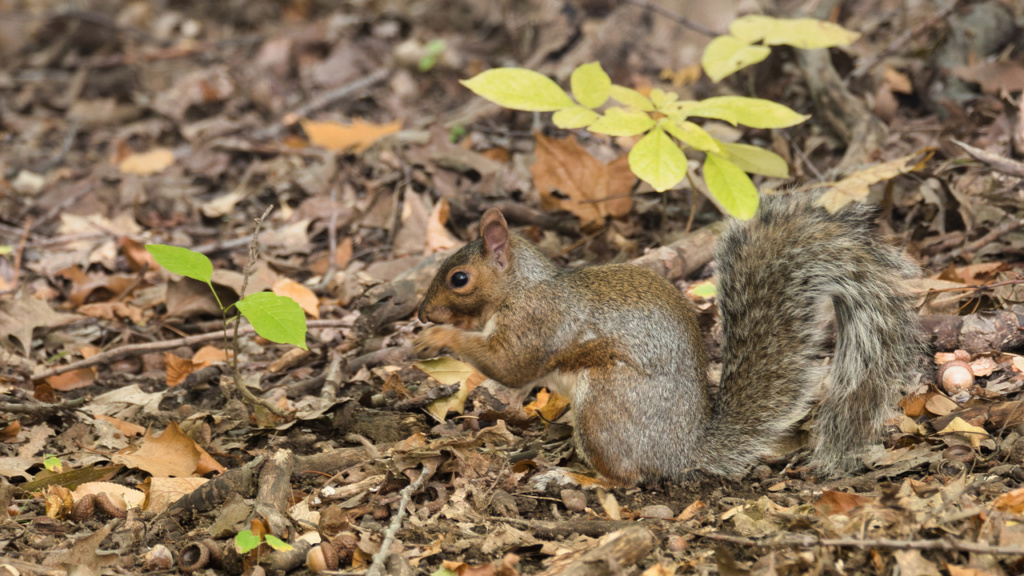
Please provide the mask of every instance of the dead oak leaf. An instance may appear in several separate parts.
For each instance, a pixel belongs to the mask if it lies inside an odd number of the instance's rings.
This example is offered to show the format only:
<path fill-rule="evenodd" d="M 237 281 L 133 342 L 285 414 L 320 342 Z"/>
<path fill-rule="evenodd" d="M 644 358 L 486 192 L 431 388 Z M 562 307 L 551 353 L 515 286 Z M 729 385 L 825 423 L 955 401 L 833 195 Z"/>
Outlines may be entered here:
<path fill-rule="evenodd" d="M 13 348 L 27 357 L 31 345 L 33 330 L 37 328 L 47 328 L 66 324 L 79 318 L 78 316 L 56 312 L 45 302 L 27 295 L 20 298 L 0 300 L 0 345 Z"/>
<path fill-rule="evenodd" d="M 378 124 L 367 122 L 357 118 L 348 125 L 331 121 L 320 121 L 302 120 L 300 123 L 312 145 L 321 147 L 331 150 L 343 152 L 353 149 L 358 153 L 362 153 L 374 143 L 384 136 L 398 132 L 401 128 L 401 121 L 396 121 L 386 124 Z"/>
<path fill-rule="evenodd" d="M 635 178 L 628 165 L 628 156 L 623 155 L 606 164 L 591 156 L 572 135 L 565 139 L 548 138 L 536 132 L 536 160 L 531 169 L 535 185 L 540 195 L 543 208 L 547 210 L 566 210 L 578 216 L 584 228 L 596 226 L 608 216 L 619 217 L 627 215 L 633 205 L 630 194 Z"/>
<path fill-rule="evenodd" d="M 168 476 L 185 477 L 194 475 L 201 456 L 201 451 L 194 441 L 183 433 L 176 423 L 172 421 L 159 437 L 154 436 L 151 430 L 147 432 L 138 446 L 125 449 L 112 456 L 111 461 L 148 472 L 153 476 L 164 477 Z"/>

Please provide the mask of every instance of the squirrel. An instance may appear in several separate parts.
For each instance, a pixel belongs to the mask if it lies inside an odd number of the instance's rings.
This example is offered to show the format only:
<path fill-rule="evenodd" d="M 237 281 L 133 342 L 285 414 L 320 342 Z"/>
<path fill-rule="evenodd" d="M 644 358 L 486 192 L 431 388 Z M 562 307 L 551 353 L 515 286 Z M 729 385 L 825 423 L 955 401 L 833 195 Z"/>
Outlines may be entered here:
<path fill-rule="evenodd" d="M 489 208 L 480 221 L 480 235 L 442 263 L 418 310 L 420 319 L 438 324 L 421 331 L 413 345 L 420 357 L 435 356 L 445 349 L 457 354 L 487 376 L 509 387 L 543 385 L 570 398 L 576 450 L 595 471 L 618 485 L 677 480 L 697 469 L 717 476 L 740 477 L 808 412 L 825 382 L 816 420 L 811 466 L 825 477 L 855 471 L 865 446 L 878 437 L 897 400 L 909 390 L 925 349 L 911 295 L 903 282 L 919 273 L 916 265 L 873 233 L 875 210 L 864 203 L 851 203 L 832 214 L 814 204 L 820 192 L 764 196 L 753 219 L 729 223 L 717 246 L 717 301 L 723 330 L 722 369 L 717 395 L 709 382 L 707 354 L 693 306 L 672 283 L 654 272 L 632 264 L 607 264 L 562 271 L 525 239 L 511 232 L 500 210 Z M 820 361 L 833 309 L 835 317 L 835 351 L 830 371 Z"/>

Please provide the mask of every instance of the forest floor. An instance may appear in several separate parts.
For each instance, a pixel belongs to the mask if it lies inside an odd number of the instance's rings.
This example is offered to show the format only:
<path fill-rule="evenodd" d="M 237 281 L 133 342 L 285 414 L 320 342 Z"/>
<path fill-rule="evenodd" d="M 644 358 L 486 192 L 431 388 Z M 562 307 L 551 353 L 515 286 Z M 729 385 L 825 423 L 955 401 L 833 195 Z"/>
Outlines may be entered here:
<path fill-rule="evenodd" d="M 713 3 L 696 0 L 433 0 L 257 0 L 224 2 L 0 0 L 0 545 L 0 574 L 72 574 L 302 572 L 313 545 L 343 574 L 804 574 L 1001 575 L 1024 573 L 1024 330 L 1024 4 L 1014 0 L 903 0 Z M 924 274 L 912 283 L 932 345 L 927 369 L 859 474 L 827 480 L 808 467 L 803 435 L 737 482 L 712 478 L 627 489 L 605 485 L 575 454 L 562 402 L 543 391 L 517 395 L 452 360 L 419 364 L 411 344 L 422 327 L 414 312 L 443 256 L 475 237 L 482 212 L 499 206 L 511 224 L 562 266 L 639 261 L 670 277 L 698 307 L 713 359 L 720 356 L 714 299 L 694 289 L 712 276 L 710 241 L 721 213 L 686 181 L 661 195 L 635 181 L 622 160 L 636 140 L 557 130 L 548 115 L 506 111 L 472 94 L 459 81 L 496 66 L 518 66 L 539 71 L 566 87 L 575 66 L 599 61 L 615 83 L 647 93 L 656 87 L 692 100 L 732 94 L 767 98 L 812 117 L 783 130 L 746 129 L 708 120 L 703 126 L 718 138 L 768 148 L 788 161 L 791 179 L 754 178 L 762 189 L 838 181 L 851 175 L 873 179 L 869 201 L 880 204 L 880 231 L 919 263 Z M 722 33 L 740 12 L 827 18 L 863 35 L 850 46 L 810 53 L 780 46 L 763 62 L 716 84 L 700 73 L 700 55 L 709 38 L 693 22 Z M 182 246 L 210 257 L 217 296 L 224 306 L 262 290 L 293 298 L 306 314 L 308 350 L 264 340 L 246 328 L 225 338 L 220 307 L 207 286 L 157 267 L 145 244 Z M 973 375 L 959 388 L 941 386 L 935 365 L 954 361 Z M 258 259 L 246 275 L 256 220 L 271 206 L 257 239 Z M 904 158 L 914 170 L 876 169 Z M 625 209 L 593 215 L 609 199 Z M 244 402 L 242 387 L 261 402 Z"/>

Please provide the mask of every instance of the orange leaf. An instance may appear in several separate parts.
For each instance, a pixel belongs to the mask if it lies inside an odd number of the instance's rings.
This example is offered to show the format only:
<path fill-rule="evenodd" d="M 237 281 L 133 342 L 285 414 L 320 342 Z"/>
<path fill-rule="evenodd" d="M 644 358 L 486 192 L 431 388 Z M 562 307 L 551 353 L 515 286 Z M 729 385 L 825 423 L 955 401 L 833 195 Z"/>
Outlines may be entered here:
<path fill-rule="evenodd" d="M 182 358 L 170 352 L 164 354 L 166 382 L 168 387 L 174 387 L 178 385 L 190 374 L 197 369 L 191 360 Z"/>
<path fill-rule="evenodd" d="M 401 121 L 380 125 L 358 119 L 354 119 L 349 125 L 329 121 L 321 122 L 306 120 L 300 122 L 312 145 L 336 151 L 347 151 L 354 148 L 357 153 L 363 152 L 379 139 L 387 135 L 398 132 L 401 128 Z"/>
<path fill-rule="evenodd" d="M 124 173 L 143 175 L 149 175 L 159 173 L 174 164 L 175 160 L 174 154 L 172 150 L 168 148 L 158 147 L 142 153 L 136 153 L 130 154 L 119 162 L 119 169 Z"/>
<path fill-rule="evenodd" d="M 145 433 L 146 429 L 144 427 L 116 418 L 100 414 L 95 416 L 97 420 L 101 420 L 109 422 L 123 434 L 130 437 L 137 436 Z"/>
<path fill-rule="evenodd" d="M 311 317 L 316 319 L 320 318 L 319 307 L 319 299 L 311 289 L 291 279 L 282 277 L 274 283 L 272 290 L 276 295 L 290 298 L 297 302 L 303 310 Z"/>
<path fill-rule="evenodd" d="M 192 364 L 197 368 L 202 368 L 217 362 L 226 361 L 230 355 L 227 351 L 221 349 L 211 345 L 207 345 L 199 349 L 193 356 L 191 360 Z"/>
<path fill-rule="evenodd" d="M 55 390 L 62 391 L 68 391 L 83 388 L 93 384 L 95 378 L 95 374 L 92 368 L 82 368 L 46 378 L 46 382 Z"/>

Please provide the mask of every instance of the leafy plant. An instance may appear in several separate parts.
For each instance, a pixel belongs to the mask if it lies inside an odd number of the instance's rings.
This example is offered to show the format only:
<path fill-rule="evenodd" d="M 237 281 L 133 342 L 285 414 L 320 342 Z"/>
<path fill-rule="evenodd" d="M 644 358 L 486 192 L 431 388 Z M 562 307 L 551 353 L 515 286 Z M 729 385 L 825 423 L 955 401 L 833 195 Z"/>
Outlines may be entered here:
<path fill-rule="evenodd" d="M 441 39 L 433 39 L 424 48 L 424 54 L 417 64 L 418 70 L 422 73 L 429 72 L 435 65 L 439 56 L 443 53 L 446 48 L 446 42 Z"/>
<path fill-rule="evenodd" d="M 498 68 L 485 71 L 461 83 L 478 95 L 509 109 L 539 112 L 554 112 L 552 122 L 561 129 L 586 129 L 594 133 L 620 137 L 640 136 L 628 155 L 629 165 L 634 174 L 661 193 L 677 185 L 687 176 L 687 150 L 697 150 L 705 155 L 702 171 L 707 190 L 727 212 L 739 218 L 752 218 L 758 204 L 757 190 L 747 173 L 783 178 L 789 175 L 786 161 L 776 154 L 752 145 L 722 142 L 692 120 L 696 118 L 720 120 L 733 124 L 765 129 L 790 127 L 810 118 L 783 105 L 765 99 L 737 96 L 718 96 L 699 101 L 680 100 L 677 94 L 653 88 L 648 96 L 627 87 L 614 84 L 598 62 L 580 65 L 570 76 L 571 96 L 549 78 L 537 72 L 520 68 Z M 717 79 L 767 57 L 766 47 L 752 45 L 760 41 L 770 44 L 786 43 L 796 45 L 801 37 L 808 48 L 852 42 L 858 36 L 836 25 L 805 19 L 794 22 L 759 16 L 738 19 L 730 29 L 732 34 L 717 44 L 710 60 Z M 621 105 L 607 105 L 610 99 Z"/>
<path fill-rule="evenodd" d="M 234 304 L 240 314 L 250 322 L 257 334 L 268 340 L 279 343 L 290 344 L 306 349 L 305 339 L 306 329 L 305 316 L 300 306 L 293 299 L 266 292 L 258 292 L 245 297 Z M 212 284 L 213 264 L 205 255 L 185 248 L 158 244 L 150 244 L 145 247 L 158 263 L 169 271 L 207 284 L 223 313 L 227 315 L 230 307 L 225 308 Z"/>
<path fill-rule="evenodd" d="M 729 34 L 716 37 L 708 44 L 702 56 L 702 67 L 711 80 L 717 82 L 741 69 L 760 62 L 767 58 L 773 45 L 787 45 L 802 49 L 817 49 L 848 45 L 859 38 L 861 34 L 846 29 L 834 23 L 809 18 L 789 19 L 780 19 L 759 15 L 747 15 L 734 20 L 729 27 Z"/>
<path fill-rule="evenodd" d="M 293 549 L 293 546 L 273 535 L 269 534 L 263 535 L 262 538 L 251 530 L 247 529 L 238 533 L 235 538 L 235 547 L 239 554 L 246 554 L 256 549 L 262 542 L 266 542 L 273 549 L 279 551 L 288 551 Z"/>

